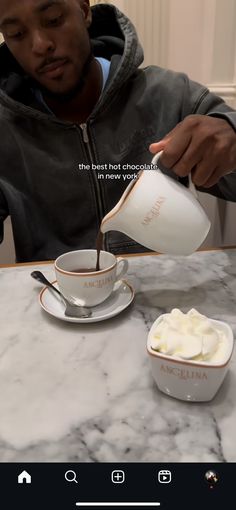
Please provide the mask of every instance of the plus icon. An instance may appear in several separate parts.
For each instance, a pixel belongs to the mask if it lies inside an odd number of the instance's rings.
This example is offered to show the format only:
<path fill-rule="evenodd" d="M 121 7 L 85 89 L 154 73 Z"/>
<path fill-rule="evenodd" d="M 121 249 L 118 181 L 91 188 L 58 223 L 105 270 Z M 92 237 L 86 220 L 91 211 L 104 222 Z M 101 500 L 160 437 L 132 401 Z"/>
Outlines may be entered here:
<path fill-rule="evenodd" d="M 113 483 L 124 483 L 125 479 L 125 475 L 124 471 L 120 470 L 113 470 L 111 474 L 111 479 Z"/>

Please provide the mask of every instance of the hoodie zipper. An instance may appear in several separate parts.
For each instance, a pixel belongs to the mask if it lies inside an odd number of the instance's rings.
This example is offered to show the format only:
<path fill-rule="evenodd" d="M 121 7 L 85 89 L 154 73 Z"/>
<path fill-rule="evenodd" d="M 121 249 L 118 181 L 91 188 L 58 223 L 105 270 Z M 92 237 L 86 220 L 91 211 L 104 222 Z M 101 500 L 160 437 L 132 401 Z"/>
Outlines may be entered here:
<path fill-rule="evenodd" d="M 95 191 L 96 200 L 97 204 L 97 208 L 99 219 L 100 225 L 104 216 L 105 216 L 103 200 L 102 201 L 102 196 L 98 180 L 96 175 L 96 171 L 91 169 L 91 173 L 93 180 Z M 79 125 L 82 131 L 82 134 L 83 140 L 89 161 L 93 164 L 96 165 L 96 159 L 94 154 L 92 150 L 92 146 L 88 133 L 88 125 L 85 123 L 83 123 Z"/>

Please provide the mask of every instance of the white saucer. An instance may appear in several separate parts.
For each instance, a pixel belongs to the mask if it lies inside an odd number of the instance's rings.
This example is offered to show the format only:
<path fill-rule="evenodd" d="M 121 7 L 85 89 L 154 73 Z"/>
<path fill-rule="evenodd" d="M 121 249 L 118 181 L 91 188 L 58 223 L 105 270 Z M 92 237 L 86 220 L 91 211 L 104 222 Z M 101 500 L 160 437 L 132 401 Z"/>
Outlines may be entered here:
<path fill-rule="evenodd" d="M 123 280 L 117 282 L 114 287 L 112 294 L 102 303 L 92 308 L 92 316 L 88 318 L 80 318 L 68 317 L 64 315 L 64 306 L 57 294 L 52 291 L 47 287 L 44 287 L 41 291 L 39 297 L 39 301 L 42 308 L 49 314 L 59 319 L 70 322 L 77 323 L 91 323 L 106 320 L 118 314 L 128 307 L 133 300 L 134 296 L 134 291 L 131 285 Z M 58 288 L 57 282 L 54 281 L 53 284 Z"/>

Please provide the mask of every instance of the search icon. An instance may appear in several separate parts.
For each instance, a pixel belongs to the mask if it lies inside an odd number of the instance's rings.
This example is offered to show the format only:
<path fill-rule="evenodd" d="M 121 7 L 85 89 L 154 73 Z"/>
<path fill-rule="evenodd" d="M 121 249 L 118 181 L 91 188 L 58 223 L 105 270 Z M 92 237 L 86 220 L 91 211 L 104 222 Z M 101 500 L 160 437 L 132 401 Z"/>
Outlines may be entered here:
<path fill-rule="evenodd" d="M 71 470 L 67 470 L 69 471 L 66 471 L 65 476 L 66 481 L 71 482 L 79 483 L 78 482 L 76 478 L 76 474 L 75 471 Z"/>

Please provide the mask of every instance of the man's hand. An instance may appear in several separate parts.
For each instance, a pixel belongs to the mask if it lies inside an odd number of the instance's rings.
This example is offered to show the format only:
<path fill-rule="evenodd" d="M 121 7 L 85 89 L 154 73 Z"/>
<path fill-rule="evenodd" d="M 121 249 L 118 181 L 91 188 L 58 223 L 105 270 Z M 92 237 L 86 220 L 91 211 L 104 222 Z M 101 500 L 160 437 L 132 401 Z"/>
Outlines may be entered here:
<path fill-rule="evenodd" d="M 151 144 L 149 150 L 154 154 L 162 150 L 164 151 L 161 160 L 162 164 L 167 168 L 171 169 L 180 177 L 186 176 L 191 172 L 193 181 L 197 186 L 210 187 L 217 183 L 221 177 L 231 172 L 236 169 L 236 133 L 227 121 L 223 119 L 202 115 L 189 115 L 181 122 L 159 142 Z"/>

